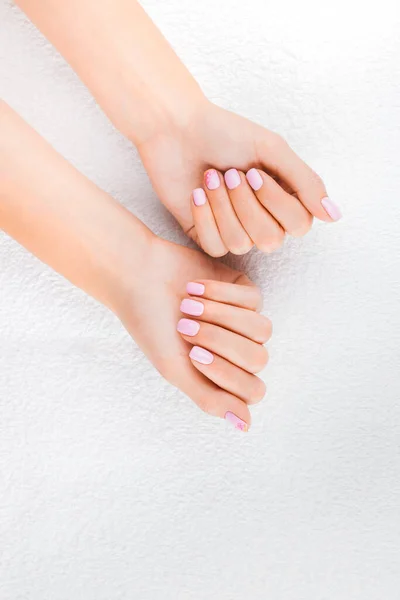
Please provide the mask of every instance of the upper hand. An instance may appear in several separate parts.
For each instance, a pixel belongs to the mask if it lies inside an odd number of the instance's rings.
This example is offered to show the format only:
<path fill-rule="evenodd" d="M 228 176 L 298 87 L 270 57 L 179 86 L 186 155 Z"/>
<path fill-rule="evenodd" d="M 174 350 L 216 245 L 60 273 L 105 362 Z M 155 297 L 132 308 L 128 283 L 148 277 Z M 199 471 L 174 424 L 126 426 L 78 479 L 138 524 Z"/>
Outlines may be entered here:
<path fill-rule="evenodd" d="M 340 218 L 340 210 L 329 200 L 323 181 L 309 166 L 304 163 L 280 136 L 242 117 L 205 101 L 193 112 L 192 119 L 184 126 L 166 127 L 139 146 L 139 151 L 156 193 L 188 234 L 211 256 L 220 256 L 230 251 L 236 254 L 244 254 L 255 244 L 261 251 L 272 251 L 281 245 L 286 233 L 296 236 L 304 235 L 311 226 L 313 217 L 329 222 Z"/>

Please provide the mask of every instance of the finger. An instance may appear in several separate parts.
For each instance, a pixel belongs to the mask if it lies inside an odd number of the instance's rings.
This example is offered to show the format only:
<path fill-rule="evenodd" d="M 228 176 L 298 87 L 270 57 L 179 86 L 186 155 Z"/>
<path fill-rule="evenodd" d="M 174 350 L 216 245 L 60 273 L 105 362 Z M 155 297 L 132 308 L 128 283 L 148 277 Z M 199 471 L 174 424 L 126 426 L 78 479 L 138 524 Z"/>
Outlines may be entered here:
<path fill-rule="evenodd" d="M 262 171 L 252 168 L 246 174 L 246 178 L 256 197 L 287 233 L 293 236 L 303 236 L 308 232 L 312 224 L 312 216 L 301 202 L 294 196 L 284 191 L 280 185 L 271 177 Z"/>
<path fill-rule="evenodd" d="M 213 355 L 201 347 L 194 346 L 189 355 L 193 365 L 197 369 L 217 385 L 221 388 L 233 394 L 249 404 L 254 404 L 260 402 L 265 395 L 266 391 L 265 383 L 258 377 L 234 365 L 217 355 Z"/>
<path fill-rule="evenodd" d="M 208 201 L 205 193 L 203 189 L 198 188 L 193 191 L 192 196 L 193 201 L 191 202 L 194 224 L 198 239 L 203 250 L 212 257 L 219 257 L 225 255 L 228 251 L 223 242 L 214 218 L 211 207 Z"/>
<path fill-rule="evenodd" d="M 342 216 L 339 207 L 329 198 L 324 184 L 321 178 L 296 154 L 282 137 L 275 133 L 264 131 L 262 138 L 257 144 L 257 148 L 262 164 L 274 175 L 286 182 L 311 214 L 321 220 L 329 222 L 339 220 Z"/>
<path fill-rule="evenodd" d="M 255 196 L 246 179 L 244 173 L 240 172 L 235 169 L 231 169 L 225 173 L 225 181 L 229 190 L 229 196 L 236 213 L 243 226 L 259 249 L 265 252 L 272 252 L 282 245 L 285 233 L 281 226 L 267 210 L 263 207 Z"/>
<path fill-rule="evenodd" d="M 186 290 L 189 295 L 202 297 L 223 303 L 244 308 L 255 311 L 259 310 L 262 303 L 262 296 L 260 291 L 245 275 L 243 284 L 230 283 L 212 280 L 199 280 L 187 283 Z"/>
<path fill-rule="evenodd" d="M 233 364 L 251 373 L 257 373 L 263 370 L 268 361 L 268 352 L 264 346 L 249 339 L 219 326 L 204 322 L 200 323 L 189 319 L 181 319 L 178 324 L 178 330 L 184 339 L 191 343 L 199 346 L 224 358 Z"/>
<path fill-rule="evenodd" d="M 247 432 L 251 424 L 251 416 L 247 404 L 237 396 L 221 388 L 212 381 L 206 377 L 197 369 L 192 366 L 185 356 L 185 363 L 187 360 L 190 370 L 183 364 L 180 370 L 180 376 L 179 381 L 173 381 L 183 392 L 194 401 L 199 408 L 208 414 L 224 419 L 236 428 L 242 431 Z"/>
<path fill-rule="evenodd" d="M 204 173 L 204 179 L 207 197 L 210 203 L 214 217 L 218 227 L 220 234 L 225 245 L 231 253 L 238 255 L 246 254 L 254 245 L 252 241 L 244 229 L 238 218 L 232 205 L 224 182 L 223 176 L 215 169 L 210 169 Z"/>
<path fill-rule="evenodd" d="M 196 317 L 197 320 L 218 325 L 230 331 L 234 332 L 258 343 L 264 344 L 269 340 L 272 334 L 272 325 L 270 320 L 266 317 L 254 311 L 205 299 L 197 300 L 186 298 L 181 303 L 180 309 L 184 314 Z"/>

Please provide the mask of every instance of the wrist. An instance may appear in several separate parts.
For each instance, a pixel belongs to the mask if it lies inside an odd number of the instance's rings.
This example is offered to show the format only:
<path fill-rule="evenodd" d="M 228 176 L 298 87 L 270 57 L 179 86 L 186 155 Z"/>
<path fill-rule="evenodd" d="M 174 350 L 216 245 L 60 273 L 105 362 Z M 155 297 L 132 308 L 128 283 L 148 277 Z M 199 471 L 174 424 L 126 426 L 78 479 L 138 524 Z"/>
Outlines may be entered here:
<path fill-rule="evenodd" d="M 96 274 L 93 289 L 87 291 L 110 309 L 123 321 L 127 308 L 134 300 L 137 291 L 143 283 L 147 267 L 151 259 L 154 247 L 159 239 L 144 225 L 125 208 L 115 203 L 107 218 L 109 225 L 107 236 L 101 234 L 102 244 L 97 243 L 100 238 L 95 239 L 93 245 L 93 269 Z"/>
<path fill-rule="evenodd" d="M 129 109 L 120 120 L 119 129 L 139 150 L 149 142 L 159 136 L 167 135 L 178 130 L 184 131 L 191 127 L 198 120 L 198 115 L 205 111 L 209 102 L 195 80 L 188 73 L 188 78 L 178 87 L 166 87 L 161 94 L 156 90 L 148 93 L 147 97 L 142 100 L 140 108 L 136 105 L 138 100 L 136 94 L 136 103 L 131 103 Z M 132 97 L 135 92 L 133 91 L 126 94 Z"/>

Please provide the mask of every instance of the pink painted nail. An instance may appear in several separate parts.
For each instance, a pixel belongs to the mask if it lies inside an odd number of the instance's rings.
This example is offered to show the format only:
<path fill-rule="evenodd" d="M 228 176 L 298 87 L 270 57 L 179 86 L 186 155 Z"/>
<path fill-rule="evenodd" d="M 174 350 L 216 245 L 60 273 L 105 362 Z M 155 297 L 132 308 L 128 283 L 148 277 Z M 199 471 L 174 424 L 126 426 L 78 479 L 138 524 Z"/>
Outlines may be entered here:
<path fill-rule="evenodd" d="M 186 290 L 188 294 L 197 296 L 201 296 L 205 293 L 205 288 L 204 284 L 199 283 L 195 282 L 189 282 L 186 287 Z"/>
<path fill-rule="evenodd" d="M 342 218 L 342 214 L 340 208 L 328 197 L 324 197 L 321 201 L 321 203 L 323 207 L 327 213 L 332 219 L 332 220 L 337 221 Z"/>
<path fill-rule="evenodd" d="M 240 185 L 241 181 L 240 175 L 236 169 L 231 169 L 226 172 L 224 177 L 227 187 L 231 190 L 235 189 L 236 188 Z"/>
<path fill-rule="evenodd" d="M 193 201 L 196 206 L 201 206 L 205 204 L 207 200 L 206 195 L 203 189 L 202 188 L 198 188 L 193 191 Z"/>
<path fill-rule="evenodd" d="M 211 364 L 213 362 L 214 358 L 213 354 L 208 351 L 207 350 L 197 346 L 193 346 L 193 347 L 190 352 L 189 357 L 193 360 L 202 364 L 207 365 Z"/>
<path fill-rule="evenodd" d="M 194 336 L 198 333 L 200 328 L 200 324 L 195 321 L 188 319 L 180 319 L 177 326 L 177 331 L 185 335 L 190 336 Z"/>
<path fill-rule="evenodd" d="M 199 316 L 203 314 L 204 310 L 204 304 L 198 301 L 190 299 L 184 299 L 181 303 L 180 309 L 183 313 L 194 316 Z"/>
<path fill-rule="evenodd" d="M 220 187 L 220 179 L 218 174 L 216 170 L 215 169 L 211 169 L 206 172 L 204 177 L 206 186 L 210 190 L 214 190 Z"/>
<path fill-rule="evenodd" d="M 257 169 L 253 168 L 247 172 L 246 177 L 248 182 L 254 191 L 258 191 L 262 186 L 263 184 L 263 180 Z"/>
<path fill-rule="evenodd" d="M 240 430 L 244 432 L 248 432 L 248 427 L 247 423 L 238 417 L 233 413 L 228 411 L 225 415 L 225 419 L 235 428 Z"/>

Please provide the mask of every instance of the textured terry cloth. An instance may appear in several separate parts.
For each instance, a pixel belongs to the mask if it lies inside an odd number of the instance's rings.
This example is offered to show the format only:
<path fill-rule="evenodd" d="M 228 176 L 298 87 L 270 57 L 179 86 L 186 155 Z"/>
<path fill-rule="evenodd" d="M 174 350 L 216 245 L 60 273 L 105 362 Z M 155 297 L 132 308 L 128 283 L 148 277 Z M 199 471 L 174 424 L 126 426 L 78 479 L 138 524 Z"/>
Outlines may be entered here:
<path fill-rule="evenodd" d="M 253 410 L 253 427 L 246 436 L 205 415 L 159 377 L 114 317 L 0 233 L 0 598 L 6 600 L 355 600 L 398 600 L 400 531 L 399 433 L 400 185 L 399 17 L 398 2 L 314 1 L 146 0 L 144 5 L 213 100 L 280 132 L 325 180 L 331 197 L 341 205 L 345 218 L 336 225 L 319 225 L 302 240 L 289 239 L 279 252 L 269 257 L 255 252 L 236 262 L 263 287 L 265 312 L 274 323 L 270 363 L 264 374 L 268 389 L 266 400 Z M 111 126 L 74 73 L 10 2 L 0 0 L 0 95 L 86 175 L 129 207 L 157 233 L 184 244 L 185 238 L 159 204 L 131 146 Z"/>

